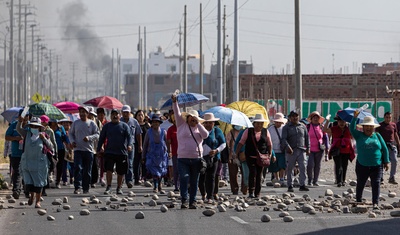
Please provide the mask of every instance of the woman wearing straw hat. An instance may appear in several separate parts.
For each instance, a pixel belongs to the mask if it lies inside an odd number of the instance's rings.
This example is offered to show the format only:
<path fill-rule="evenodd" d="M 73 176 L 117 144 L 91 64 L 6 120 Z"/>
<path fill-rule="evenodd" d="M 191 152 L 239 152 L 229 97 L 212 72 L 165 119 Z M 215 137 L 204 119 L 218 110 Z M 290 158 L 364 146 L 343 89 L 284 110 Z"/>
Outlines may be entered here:
<path fill-rule="evenodd" d="M 271 164 L 268 170 L 274 174 L 274 179 L 279 180 L 281 185 L 283 186 L 284 185 L 284 181 L 286 166 L 285 153 L 286 152 L 282 151 L 281 145 L 282 137 L 282 130 L 287 121 L 283 114 L 278 112 L 274 116 L 274 120 L 273 118 L 274 125 L 271 125 L 268 129 L 271 136 L 273 147 L 274 152 L 277 159 L 277 161 Z"/>
<path fill-rule="evenodd" d="M 217 122 L 220 118 L 215 118 L 213 113 L 205 113 L 203 116 L 204 120 L 203 124 L 205 128 L 209 133 L 208 137 L 203 141 L 203 157 L 207 163 L 207 167 L 205 173 L 200 175 L 199 182 L 199 189 L 202 195 L 203 200 L 207 203 L 213 203 L 212 197 L 217 198 L 217 192 L 214 191 L 215 185 L 215 178 L 217 173 L 218 163 L 222 150 L 226 147 L 226 143 L 224 135 L 221 129 L 215 126 L 215 122 Z"/>
<path fill-rule="evenodd" d="M 32 205 L 34 196 L 36 200 L 35 205 L 36 209 L 41 207 L 40 203 L 40 199 L 42 195 L 43 187 L 47 184 L 48 170 L 49 163 L 46 154 L 48 152 L 52 152 L 54 148 L 52 143 L 49 139 L 49 136 L 39 129 L 44 128 L 40 123 L 40 119 L 36 117 L 33 117 L 28 124 L 30 126 L 26 129 L 23 128 L 19 120 L 17 126 L 17 130 L 24 138 L 24 152 L 21 157 L 21 173 L 22 173 L 26 188 L 30 195 L 28 202 L 28 205 Z"/>
<path fill-rule="evenodd" d="M 193 209 L 197 208 L 195 201 L 198 185 L 198 180 L 200 172 L 200 166 L 203 149 L 202 147 L 203 139 L 208 138 L 208 132 L 203 125 L 200 124 L 205 120 L 200 118 L 197 111 L 191 110 L 186 113 L 181 113 L 178 105 L 176 93 L 171 96 L 172 102 L 172 106 L 175 116 L 177 129 L 178 149 L 177 153 L 178 155 L 178 168 L 180 180 L 181 208 L 184 209 L 188 208 Z M 190 199 L 188 196 L 188 186 L 190 183 Z M 188 198 L 190 200 L 188 205 Z"/>
<path fill-rule="evenodd" d="M 310 153 L 308 157 L 307 164 L 307 169 L 308 185 L 319 186 L 318 182 L 321 166 L 322 159 L 324 155 L 328 150 L 328 141 L 326 133 L 323 130 L 322 124 L 325 119 L 322 117 L 318 111 L 313 111 L 308 117 L 309 124 L 307 124 L 307 128 L 309 136 L 310 144 Z"/>
<path fill-rule="evenodd" d="M 373 209 L 379 209 L 378 203 L 380 192 L 380 183 L 382 172 L 382 164 L 385 171 L 388 171 L 389 155 L 388 150 L 385 142 L 380 134 L 375 132 L 376 127 L 381 125 L 374 123 L 374 117 L 368 116 L 363 119 L 362 123 L 355 125 L 358 119 L 357 117 L 359 113 L 356 109 L 350 125 L 350 130 L 352 135 L 356 141 L 357 150 L 358 154 L 356 164 L 357 185 L 356 188 L 356 198 L 357 202 L 362 202 L 362 196 L 365 185 L 368 178 L 372 179 L 371 180 Z M 362 132 L 357 130 L 356 126 L 363 129 Z"/>
<path fill-rule="evenodd" d="M 272 151 L 272 143 L 270 134 L 268 130 L 263 127 L 264 122 L 269 122 L 265 119 L 262 114 L 257 114 L 253 120 L 253 128 L 249 128 L 244 131 L 240 141 L 236 149 L 236 156 L 238 156 L 241 149 L 243 145 L 246 145 L 245 149 L 246 161 L 249 168 L 249 180 L 248 184 L 249 190 L 249 198 L 259 198 L 260 194 L 262 181 L 261 182 L 263 167 L 257 164 L 257 153 L 256 148 L 261 153 L 271 155 Z M 274 159 L 271 160 L 274 161 Z"/>

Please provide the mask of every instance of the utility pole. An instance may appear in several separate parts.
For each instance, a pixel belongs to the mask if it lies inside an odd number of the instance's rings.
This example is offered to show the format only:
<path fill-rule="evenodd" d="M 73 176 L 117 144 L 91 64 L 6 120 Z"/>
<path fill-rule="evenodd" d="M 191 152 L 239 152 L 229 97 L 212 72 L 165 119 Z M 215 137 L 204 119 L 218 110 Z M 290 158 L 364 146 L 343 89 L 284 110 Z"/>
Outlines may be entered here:
<path fill-rule="evenodd" d="M 184 93 L 187 93 L 187 7 L 185 4 L 184 9 L 184 41 L 183 54 L 184 52 L 183 61 L 183 70 L 184 88 Z"/>
<path fill-rule="evenodd" d="M 85 96 L 85 99 L 88 100 L 88 68 L 86 65 L 85 71 L 86 85 L 85 94 L 86 92 Z"/>
<path fill-rule="evenodd" d="M 34 27 L 36 27 L 36 24 L 32 24 L 31 26 L 30 24 L 32 36 L 31 56 L 31 76 L 30 74 L 31 79 L 29 87 L 29 93 L 28 91 L 29 97 L 32 97 L 33 87 L 35 83 L 34 74 Z M 27 102 L 30 103 L 30 99 L 28 99 Z"/>
<path fill-rule="evenodd" d="M 24 86 L 23 81 L 23 57 L 22 59 L 21 33 L 22 26 L 21 19 L 22 14 L 21 11 L 21 0 L 19 0 L 18 9 L 19 13 L 18 14 L 18 44 L 17 63 L 17 79 L 15 84 L 17 93 L 16 100 L 16 104 L 18 105 L 22 105 L 22 94 L 25 90 L 23 91 Z"/>
<path fill-rule="evenodd" d="M 143 52 L 144 50 L 143 56 L 144 54 L 143 58 L 144 62 L 143 61 L 144 73 L 144 108 L 145 106 L 147 110 L 148 104 L 148 81 L 147 58 L 147 46 L 146 27 L 144 27 L 144 41 Z"/>
<path fill-rule="evenodd" d="M 222 30 L 223 31 L 222 36 L 222 46 L 223 50 L 222 59 L 222 73 L 223 87 L 222 91 L 223 93 L 222 98 L 223 96 L 223 102 L 220 103 L 227 103 L 227 97 L 228 89 L 227 84 L 226 65 L 226 23 L 226 5 L 224 5 L 223 21 L 223 25 Z"/>
<path fill-rule="evenodd" d="M 48 61 L 49 65 L 49 91 L 50 101 L 54 100 L 53 97 L 53 87 L 52 70 L 52 50 L 49 50 L 49 63 Z"/>
<path fill-rule="evenodd" d="M 59 68 L 60 56 L 58 55 L 56 55 L 56 101 L 57 101 L 61 100 L 59 98 Z"/>
<path fill-rule="evenodd" d="M 179 26 L 179 79 L 180 83 L 179 85 L 179 89 L 182 93 L 183 89 L 183 84 L 182 67 L 182 60 L 183 62 L 182 55 L 182 36 L 181 23 Z"/>
<path fill-rule="evenodd" d="M 222 48 L 221 28 L 221 0 L 218 0 L 218 10 L 217 16 L 218 14 L 217 35 L 217 79 L 218 85 L 217 102 L 220 104 L 224 103 L 223 102 L 223 89 L 222 68 L 222 52 L 221 54 Z"/>
<path fill-rule="evenodd" d="M 114 48 L 112 48 L 112 53 L 111 68 L 111 96 L 114 97 Z"/>
<path fill-rule="evenodd" d="M 41 39 L 39 37 L 37 40 L 37 68 L 35 69 L 37 69 L 36 73 L 37 71 L 36 80 L 36 92 L 40 93 L 39 86 L 39 85 L 41 81 L 40 76 L 40 59 L 39 55 L 40 47 L 40 43 L 39 43 Z"/>
<path fill-rule="evenodd" d="M 13 18 L 14 10 L 13 12 L 14 4 L 14 0 L 11 0 L 10 5 L 10 53 L 9 57 L 10 63 L 10 103 L 11 107 L 14 107 L 15 105 L 14 94 L 14 48 L 13 39 L 14 41 L 13 34 L 13 28 L 14 16 Z"/>
<path fill-rule="evenodd" d="M 299 4 L 299 0 L 295 0 L 295 74 L 296 82 L 295 97 L 295 101 L 296 109 L 298 109 L 300 119 L 302 116 L 302 81 L 300 57 L 300 23 Z"/>
<path fill-rule="evenodd" d="M 5 111 L 7 110 L 7 36 L 6 34 L 4 41 L 4 82 L 3 86 L 4 92 L 3 111 Z"/>
<path fill-rule="evenodd" d="M 238 0 L 235 0 L 234 22 L 234 51 L 233 72 L 233 86 L 232 102 L 239 101 L 240 97 L 239 96 L 239 35 L 238 30 L 239 26 L 238 17 Z"/>
<path fill-rule="evenodd" d="M 203 82 L 203 56 L 202 39 L 202 20 L 202 5 L 200 2 L 200 63 L 199 70 L 200 82 L 200 94 L 202 94 L 204 93 Z M 200 104 L 200 109 L 203 110 L 203 104 Z"/>
<path fill-rule="evenodd" d="M 75 102 L 75 76 L 76 64 L 74 61 L 72 64 L 72 101 Z"/>
<path fill-rule="evenodd" d="M 143 107 L 143 96 L 142 71 L 142 45 L 141 32 L 141 28 L 139 25 L 139 32 L 138 37 L 139 35 L 138 42 L 138 87 L 139 90 L 138 95 L 138 105 L 140 109 L 145 109 L 148 107 Z"/>

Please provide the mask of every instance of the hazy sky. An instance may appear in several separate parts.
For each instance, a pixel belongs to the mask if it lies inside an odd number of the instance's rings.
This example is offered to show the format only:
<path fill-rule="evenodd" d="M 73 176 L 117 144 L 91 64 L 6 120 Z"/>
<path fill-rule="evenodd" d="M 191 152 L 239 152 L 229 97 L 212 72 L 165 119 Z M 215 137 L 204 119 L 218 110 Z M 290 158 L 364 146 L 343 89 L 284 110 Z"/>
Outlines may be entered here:
<path fill-rule="evenodd" d="M 343 72 L 352 73 L 359 70 L 362 62 L 374 62 L 379 63 L 398 62 L 400 55 L 400 0 L 301 0 L 300 4 L 301 18 L 301 54 L 303 74 L 318 73 L 332 73 L 333 69 L 337 70 L 343 67 Z M 111 48 L 118 48 L 122 58 L 138 57 L 136 49 L 139 25 L 147 27 L 147 52 L 154 51 L 160 45 L 168 55 L 180 53 L 177 46 L 179 24 L 183 24 L 183 10 L 186 3 L 188 14 L 188 54 L 195 54 L 199 53 L 199 4 L 203 3 L 203 37 L 206 72 L 209 72 L 210 63 L 216 61 L 217 37 L 217 0 L 81 0 L 87 10 L 82 19 L 87 29 L 97 36 L 97 42 L 101 42 L 106 54 L 111 54 Z M 294 56 L 294 0 L 239 0 L 239 30 L 240 38 L 239 59 L 254 62 L 255 73 L 262 74 L 279 73 L 290 66 L 293 70 Z M 76 40 L 64 40 L 62 23 L 59 16 L 66 4 L 77 1 L 63 0 L 29 0 L 37 7 L 36 19 L 40 24 L 40 34 L 44 36 L 48 48 L 55 48 L 56 52 L 63 55 L 63 62 L 68 63 L 81 58 L 76 46 Z M 233 12 L 234 0 L 222 0 L 222 5 L 226 5 L 227 19 L 226 25 L 227 43 L 232 50 L 231 57 L 233 57 Z M 0 23 L 9 17 L 4 0 L 0 0 Z M 0 32 L 4 32 L 4 22 L 0 26 Z"/>

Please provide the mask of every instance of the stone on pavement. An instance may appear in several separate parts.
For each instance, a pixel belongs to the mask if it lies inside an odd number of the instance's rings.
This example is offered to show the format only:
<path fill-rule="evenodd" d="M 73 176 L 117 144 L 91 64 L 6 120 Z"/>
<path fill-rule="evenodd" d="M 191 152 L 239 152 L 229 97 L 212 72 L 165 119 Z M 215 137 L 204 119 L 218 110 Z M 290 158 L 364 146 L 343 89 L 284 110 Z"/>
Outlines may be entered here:
<path fill-rule="evenodd" d="M 270 216 L 266 214 L 264 214 L 263 216 L 262 214 L 261 221 L 264 222 L 270 222 L 271 220 L 271 216 Z"/>

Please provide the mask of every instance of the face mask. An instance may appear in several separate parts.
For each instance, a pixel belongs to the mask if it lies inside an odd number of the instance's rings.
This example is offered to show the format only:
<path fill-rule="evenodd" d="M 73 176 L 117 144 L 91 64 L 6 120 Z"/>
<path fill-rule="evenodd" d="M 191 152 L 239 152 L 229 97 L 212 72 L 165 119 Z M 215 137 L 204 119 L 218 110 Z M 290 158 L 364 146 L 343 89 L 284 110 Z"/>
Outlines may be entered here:
<path fill-rule="evenodd" d="M 33 135 L 38 135 L 39 133 L 39 129 L 32 129 L 31 127 L 31 131 Z"/>
<path fill-rule="evenodd" d="M 234 130 L 235 129 L 239 131 L 243 128 L 240 126 L 234 126 Z"/>

